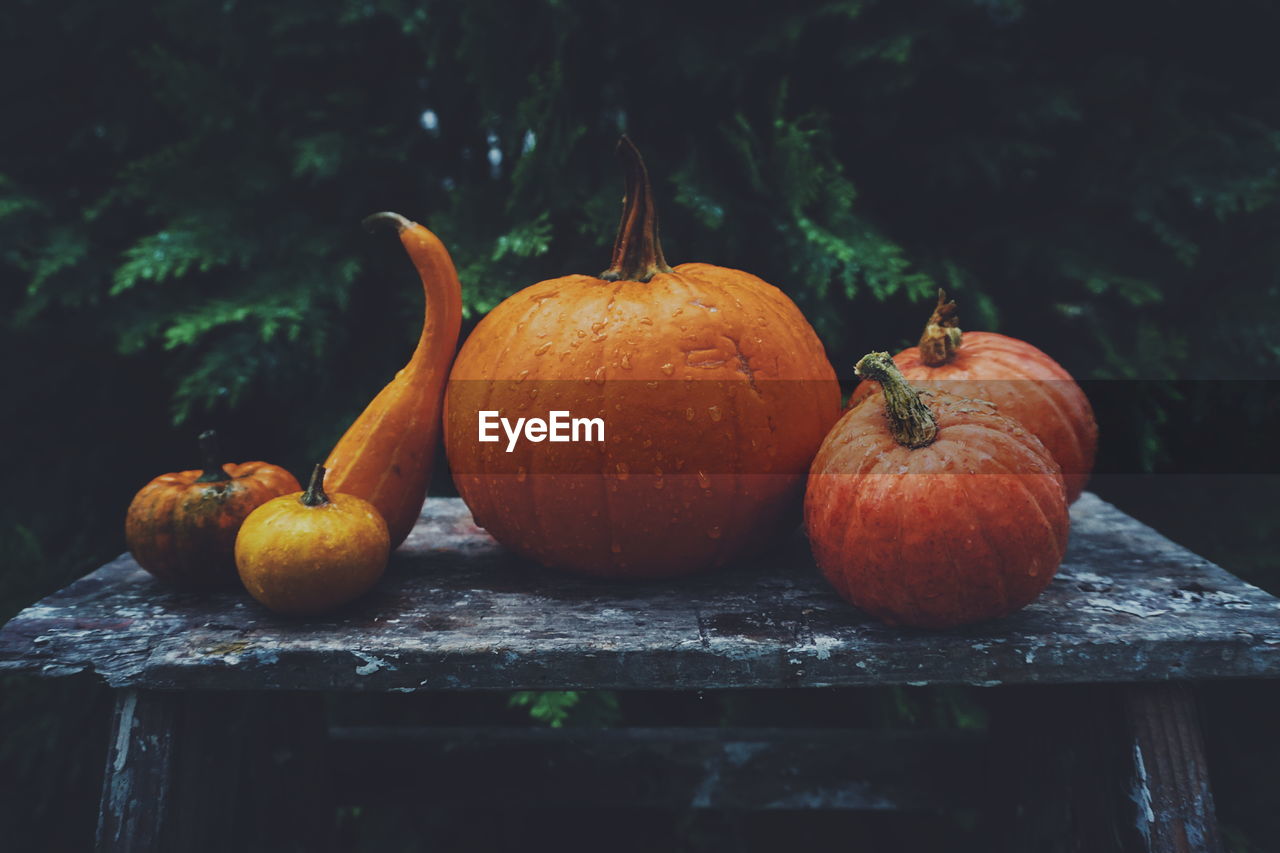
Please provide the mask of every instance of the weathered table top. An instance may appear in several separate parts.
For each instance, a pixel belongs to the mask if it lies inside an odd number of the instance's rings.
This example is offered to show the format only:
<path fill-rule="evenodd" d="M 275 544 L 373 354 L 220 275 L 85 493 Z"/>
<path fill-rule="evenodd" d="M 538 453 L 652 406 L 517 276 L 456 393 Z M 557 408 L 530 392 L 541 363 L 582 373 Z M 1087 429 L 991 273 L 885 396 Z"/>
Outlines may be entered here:
<path fill-rule="evenodd" d="M 90 669 L 113 687 L 409 691 L 437 689 L 818 687 L 884 684 L 978 684 L 1124 681 L 1232 677 L 1280 677 L 1280 601 L 1163 537 L 1090 493 L 1073 506 L 1071 546 L 1054 584 L 1024 611 L 993 623 L 942 633 L 892 629 L 871 620 L 833 595 L 818 573 L 800 536 L 752 564 L 697 578 L 657 583 L 606 583 L 563 576 L 516 559 L 476 527 L 458 499 L 432 499 L 379 587 L 360 602 L 329 618 L 305 621 L 275 617 L 240 592 L 206 596 L 174 592 L 154 582 L 127 554 L 22 612 L 0 631 L 0 670 L 24 670 L 57 676 Z"/>

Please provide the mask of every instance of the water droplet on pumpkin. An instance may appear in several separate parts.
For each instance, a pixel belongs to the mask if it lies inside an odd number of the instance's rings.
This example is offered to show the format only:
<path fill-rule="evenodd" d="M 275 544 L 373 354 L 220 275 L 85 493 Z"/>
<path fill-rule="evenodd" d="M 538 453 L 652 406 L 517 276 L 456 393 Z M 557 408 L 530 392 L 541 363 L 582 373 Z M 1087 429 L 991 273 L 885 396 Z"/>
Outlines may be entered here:
<path fill-rule="evenodd" d="M 621 358 L 621 367 L 624 369 L 631 369 L 632 365 L 631 359 L 631 355 L 628 353 L 624 353 Z"/>
<path fill-rule="evenodd" d="M 713 422 L 719 422 L 722 417 L 722 412 L 718 406 L 713 405 L 708 407 L 708 414 Z"/>
<path fill-rule="evenodd" d="M 698 470 L 696 474 L 697 481 L 700 487 L 704 489 L 709 489 L 711 484 L 710 478 L 708 476 L 704 471 Z"/>
<path fill-rule="evenodd" d="M 720 538 L 722 532 L 720 526 L 714 526 L 707 530 L 707 536 L 712 539 L 716 539 Z"/>
<path fill-rule="evenodd" d="M 584 338 L 587 336 L 587 332 L 583 329 L 579 329 L 575 331 L 579 339 L 580 338 Z"/>
<path fill-rule="evenodd" d="M 652 325 L 653 321 L 650 317 L 645 316 L 640 318 L 639 323 L 643 325 Z"/>
<path fill-rule="evenodd" d="M 517 377 L 518 381 L 522 381 L 528 377 L 530 371 L 528 369 L 524 369 L 519 373 Z"/>
<path fill-rule="evenodd" d="M 627 480 L 629 477 L 629 466 L 624 462 L 620 462 L 616 464 L 617 476 L 619 480 Z"/>
<path fill-rule="evenodd" d="M 552 343 L 548 341 L 542 344 L 534 350 L 534 355 L 540 356 L 544 354 L 550 350 Z"/>
<path fill-rule="evenodd" d="M 604 384 L 605 380 L 606 370 L 605 366 L 599 366 L 595 372 L 594 377 L 594 381 L 598 384 Z"/>
<path fill-rule="evenodd" d="M 674 370 L 674 365 L 670 363 L 665 363 L 660 368 L 664 374 L 669 376 L 673 374 Z"/>
<path fill-rule="evenodd" d="M 608 321 L 598 321 L 591 324 L 590 328 L 593 333 L 599 334 L 600 330 L 606 326 Z"/>
<path fill-rule="evenodd" d="M 685 415 L 687 421 L 693 421 L 696 415 L 694 409 L 691 407 L 685 409 L 686 411 Z"/>
<path fill-rule="evenodd" d="M 763 316 L 758 316 L 756 320 L 757 325 L 763 327 L 768 325 L 768 319 Z"/>

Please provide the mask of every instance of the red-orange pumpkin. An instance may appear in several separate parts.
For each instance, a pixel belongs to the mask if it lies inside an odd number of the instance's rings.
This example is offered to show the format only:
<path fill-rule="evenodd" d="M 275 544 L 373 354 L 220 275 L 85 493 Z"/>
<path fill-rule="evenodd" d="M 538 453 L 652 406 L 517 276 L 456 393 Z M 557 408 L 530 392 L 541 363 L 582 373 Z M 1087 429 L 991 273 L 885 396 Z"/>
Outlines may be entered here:
<path fill-rule="evenodd" d="M 611 267 L 599 276 L 573 275 L 537 283 L 500 303 L 477 326 L 457 356 L 446 395 L 445 443 L 456 485 L 478 523 L 509 548 L 545 564 L 591 575 L 637 578 L 681 575 L 721 565 L 766 538 L 799 497 L 807 467 L 823 436 L 839 415 L 839 387 L 820 340 L 784 292 L 746 272 L 700 263 L 668 267 L 661 250 L 648 176 L 636 148 L 624 137 L 619 149 L 627 165 L 626 194 Z M 604 442 L 561 443 L 522 441 L 508 454 L 505 443 L 478 442 L 479 411 L 498 411 L 501 417 L 546 417 L 554 409 L 604 421 Z"/>
<path fill-rule="evenodd" d="M 126 541 L 138 564 L 160 579 L 187 588 L 212 588 L 235 585 L 238 579 L 232 550 L 241 523 L 255 508 L 277 496 L 300 490 L 299 482 L 285 469 L 259 461 L 223 465 L 217 461 L 216 438 L 211 430 L 199 436 L 206 463 L 205 468 L 164 474 L 152 480 L 134 496 L 126 516 Z"/>
<path fill-rule="evenodd" d="M 999 414 L 991 403 L 909 386 L 886 353 L 874 353 L 859 361 L 857 373 L 878 383 L 881 388 L 846 413 L 825 440 L 812 465 L 805 501 L 805 523 L 816 561 L 841 596 L 886 623 L 929 628 L 946 628 L 1000 617 L 1027 605 L 1049 584 L 1066 550 L 1069 523 L 1063 478 L 1044 445 L 1017 421 Z"/>
<path fill-rule="evenodd" d="M 1003 413 L 1020 421 L 1043 442 L 1062 469 L 1070 503 L 1079 497 L 1089 477 L 1095 459 L 1098 431 L 1090 401 L 1069 373 L 1048 355 L 1027 342 L 999 334 L 984 332 L 960 332 L 956 305 L 940 290 L 937 304 L 916 347 L 907 348 L 893 357 L 905 378 L 916 387 L 931 387 L 966 397 L 989 400 Z M 850 409 L 875 391 L 874 384 L 863 382 L 850 399 Z"/>

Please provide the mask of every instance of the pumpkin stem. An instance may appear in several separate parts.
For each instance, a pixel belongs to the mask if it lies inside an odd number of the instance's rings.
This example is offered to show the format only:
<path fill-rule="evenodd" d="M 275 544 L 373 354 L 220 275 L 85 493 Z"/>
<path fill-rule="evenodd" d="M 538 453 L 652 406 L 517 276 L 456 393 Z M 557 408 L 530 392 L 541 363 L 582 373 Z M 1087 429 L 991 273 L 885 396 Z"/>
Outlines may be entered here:
<path fill-rule="evenodd" d="M 301 503 L 310 507 L 324 506 L 331 501 L 323 489 L 323 481 L 327 469 L 321 464 L 317 464 L 314 468 L 308 487 L 299 499 Z"/>
<path fill-rule="evenodd" d="M 623 160 L 625 171 L 625 193 L 623 201 L 623 210 L 615 240 L 610 268 L 600 274 L 600 278 L 609 281 L 629 280 L 647 282 L 656 274 L 673 272 L 664 257 L 658 234 L 657 214 L 648 173 L 638 149 L 627 136 L 623 135 L 617 144 L 617 154 Z"/>
<path fill-rule="evenodd" d="M 204 460 L 203 473 L 195 482 L 201 483 L 220 482 L 232 479 L 219 462 L 218 444 L 215 430 L 207 430 L 197 437 Z"/>
<path fill-rule="evenodd" d="M 943 365 L 951 361 L 962 341 L 962 332 L 958 325 L 958 308 L 954 300 L 948 301 L 945 291 L 939 287 L 937 304 L 933 311 L 919 340 L 919 348 L 923 363 L 934 367 Z"/>
<path fill-rule="evenodd" d="M 891 432 L 899 444 L 911 448 L 920 448 L 930 444 L 937 438 L 938 428 L 934 414 L 920 398 L 919 392 L 908 383 L 887 352 L 873 352 L 861 358 L 854 368 L 858 376 L 878 382 L 884 394 L 886 414 L 889 420 Z"/>

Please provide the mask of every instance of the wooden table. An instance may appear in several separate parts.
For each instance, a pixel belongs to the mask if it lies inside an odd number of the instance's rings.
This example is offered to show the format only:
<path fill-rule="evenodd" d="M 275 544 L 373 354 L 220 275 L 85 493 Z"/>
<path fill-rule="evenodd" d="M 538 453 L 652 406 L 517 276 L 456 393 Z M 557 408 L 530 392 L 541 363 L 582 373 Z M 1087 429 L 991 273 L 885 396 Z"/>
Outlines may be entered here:
<path fill-rule="evenodd" d="M 166 590 L 125 555 L 21 612 L 0 631 L 0 669 L 60 676 L 89 670 L 118 692 L 101 807 L 99 848 L 142 851 L 208 845 L 225 818 L 211 789 L 236 786 L 230 755 L 246 748 L 237 720 L 258 737 L 298 737 L 317 725 L 295 700 L 329 691 L 407 692 L 452 690 L 821 688 L 896 685 L 1079 685 L 1067 703 L 1056 692 L 1050 706 L 1025 713 L 1059 729 L 1051 738 L 1083 750 L 1101 743 L 1101 729 L 1114 720 L 1129 781 L 1117 809 L 1127 810 L 1132 847 L 1161 850 L 1221 850 L 1190 680 L 1280 677 L 1280 602 L 1158 534 L 1089 493 L 1073 506 L 1069 554 L 1049 590 L 1024 611 L 994 623 L 943 633 L 891 629 L 872 621 L 834 596 L 818 574 L 800 537 L 748 565 L 676 583 L 610 584 L 557 575 L 514 559 L 476 527 L 459 499 L 431 499 L 381 585 L 362 601 L 332 618 L 304 621 L 274 617 L 242 594 L 195 595 Z M 715 732 L 710 746 L 658 747 L 663 733 L 613 734 L 604 737 L 650 740 L 654 749 L 714 760 L 732 750 L 733 735 Z M 281 726 L 256 725 L 253 702 L 270 693 L 294 703 Z M 947 745 L 934 744 L 930 754 L 959 760 Z M 431 736 L 403 739 L 430 753 Z M 817 732 L 811 743 L 834 743 L 835 732 Z"/>

